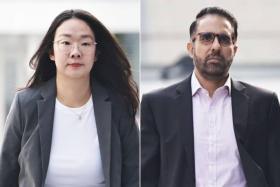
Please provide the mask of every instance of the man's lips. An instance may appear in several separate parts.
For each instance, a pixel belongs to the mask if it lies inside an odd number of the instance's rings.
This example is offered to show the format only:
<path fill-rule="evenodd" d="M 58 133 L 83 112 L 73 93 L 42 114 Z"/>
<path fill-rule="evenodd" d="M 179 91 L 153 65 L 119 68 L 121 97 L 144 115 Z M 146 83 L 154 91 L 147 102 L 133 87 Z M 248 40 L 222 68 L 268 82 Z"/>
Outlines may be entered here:
<path fill-rule="evenodd" d="M 220 61 L 220 59 L 212 58 L 207 60 L 209 61 L 213 62 L 211 61 L 218 62 Z"/>
<path fill-rule="evenodd" d="M 218 57 L 211 57 L 206 60 L 209 62 L 218 62 L 222 61 L 222 58 Z"/>

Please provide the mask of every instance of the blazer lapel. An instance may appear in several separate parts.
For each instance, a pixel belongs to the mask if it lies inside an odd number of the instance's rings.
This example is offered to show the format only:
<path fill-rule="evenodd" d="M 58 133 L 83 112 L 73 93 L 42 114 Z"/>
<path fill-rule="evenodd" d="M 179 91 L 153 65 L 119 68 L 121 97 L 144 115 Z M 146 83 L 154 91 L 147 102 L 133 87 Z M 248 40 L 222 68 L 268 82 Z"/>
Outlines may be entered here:
<path fill-rule="evenodd" d="M 38 111 L 38 119 L 39 133 L 41 149 L 42 173 L 42 183 L 44 183 L 46 176 L 48 168 L 50 155 L 51 146 L 52 138 L 53 125 L 54 113 L 55 102 L 56 94 L 55 79 L 53 79 L 49 81 L 40 89 L 42 89 L 41 94 L 43 98 L 42 99 L 37 101 Z"/>
<path fill-rule="evenodd" d="M 232 82 L 232 94 L 231 92 L 232 100 L 232 110 L 234 129 L 237 140 L 237 143 L 240 143 L 245 144 L 246 138 L 247 121 L 248 115 L 249 98 L 244 92 L 245 87 L 241 84 L 239 82 L 233 81 Z"/>
<path fill-rule="evenodd" d="M 250 101 L 248 96 L 246 95 L 244 86 L 238 82 L 232 80 L 232 105 L 233 119 L 234 129 L 241 161 L 243 169 L 247 182 L 247 186 L 262 187 L 267 186 L 265 177 L 262 171 L 252 158 L 247 149 L 248 145 L 247 144 L 249 132 L 250 130 L 248 125 L 249 103 Z"/>
<path fill-rule="evenodd" d="M 110 187 L 110 172 L 111 150 L 111 102 L 109 101 L 109 97 L 107 92 L 104 87 L 103 87 L 95 80 L 93 80 L 92 88 L 93 98 L 94 111 L 95 115 L 97 130 L 99 141 L 100 150 L 102 163 L 103 167 L 104 176 L 105 176 L 106 187 Z"/>
<path fill-rule="evenodd" d="M 193 115 L 192 102 L 191 81 L 191 76 L 189 76 L 189 77 L 178 85 L 176 89 L 176 97 L 175 95 L 176 103 L 176 108 L 179 108 L 179 113 L 175 114 L 174 114 L 182 124 L 180 125 L 181 129 L 181 133 L 182 141 L 184 142 L 187 156 L 187 173 L 188 179 L 186 179 L 188 184 L 188 186 L 195 186 L 195 171 L 194 152 L 194 148 Z"/>
<path fill-rule="evenodd" d="M 111 149 L 111 102 L 109 102 L 109 97 L 106 91 L 97 81 L 93 81 L 92 87 L 93 101 L 97 130 L 99 141 L 102 162 L 104 174 L 106 182 L 106 187 L 110 187 L 110 171 Z M 41 148 L 42 170 L 42 184 L 44 183 L 46 176 L 48 168 L 50 156 L 51 147 L 54 115 L 55 106 L 56 90 L 56 86 L 55 79 L 52 79 L 45 84 L 41 89 L 42 99 L 37 101 L 38 111 L 38 119 L 40 142 Z"/>

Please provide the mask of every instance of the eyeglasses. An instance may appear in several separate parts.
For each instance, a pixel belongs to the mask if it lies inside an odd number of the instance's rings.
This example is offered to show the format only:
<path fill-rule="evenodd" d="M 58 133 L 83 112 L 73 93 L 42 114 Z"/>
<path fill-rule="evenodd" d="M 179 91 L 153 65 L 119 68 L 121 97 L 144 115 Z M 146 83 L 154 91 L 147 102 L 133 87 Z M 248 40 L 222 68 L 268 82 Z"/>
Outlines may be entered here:
<path fill-rule="evenodd" d="M 57 44 L 59 50 L 64 51 L 62 52 L 68 53 L 72 51 L 75 45 L 75 42 L 64 40 L 57 40 L 59 41 L 54 41 L 55 44 Z M 78 44 L 78 49 L 83 53 L 88 53 L 92 52 L 97 44 L 96 42 L 91 42 L 87 41 L 85 42 L 80 42 L 76 43 Z"/>
<path fill-rule="evenodd" d="M 197 34 L 199 37 L 199 41 L 203 44 L 208 45 L 213 43 L 216 37 L 218 38 L 219 44 L 225 47 L 227 47 L 234 43 L 233 37 L 226 34 L 218 34 L 210 32 L 202 32 Z M 195 37 L 192 39 L 193 43 L 196 39 L 196 37 Z"/>

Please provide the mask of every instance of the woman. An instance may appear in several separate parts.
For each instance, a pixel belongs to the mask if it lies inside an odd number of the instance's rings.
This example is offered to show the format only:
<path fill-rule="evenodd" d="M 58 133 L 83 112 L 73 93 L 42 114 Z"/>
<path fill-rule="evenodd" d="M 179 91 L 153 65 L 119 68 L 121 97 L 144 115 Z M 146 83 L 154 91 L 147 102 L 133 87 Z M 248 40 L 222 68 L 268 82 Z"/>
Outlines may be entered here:
<path fill-rule="evenodd" d="M 91 14 L 82 10 L 67 10 L 58 15 L 52 23 L 41 44 L 30 61 L 30 65 L 34 68 L 35 72 L 27 84 L 27 88 L 19 91 L 16 95 L 7 118 L 3 143 L 0 156 L 0 187 L 91 187 L 138 187 L 138 177 L 139 147 L 138 132 L 135 122 L 135 115 L 138 105 L 138 91 L 136 85 L 132 79 L 130 66 L 126 56 L 108 30 Z"/>

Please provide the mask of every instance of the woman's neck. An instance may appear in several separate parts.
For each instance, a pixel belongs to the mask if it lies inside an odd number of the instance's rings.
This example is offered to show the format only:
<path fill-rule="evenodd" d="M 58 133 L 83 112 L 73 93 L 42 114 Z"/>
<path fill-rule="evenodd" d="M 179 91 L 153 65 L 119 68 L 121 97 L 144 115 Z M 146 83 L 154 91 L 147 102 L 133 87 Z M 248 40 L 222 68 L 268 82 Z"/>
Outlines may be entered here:
<path fill-rule="evenodd" d="M 57 99 L 62 103 L 67 106 L 72 107 L 78 107 L 82 106 L 87 102 L 91 95 L 90 82 L 89 77 L 85 78 L 77 79 L 66 79 L 59 76 L 56 77 L 57 95 Z"/>

